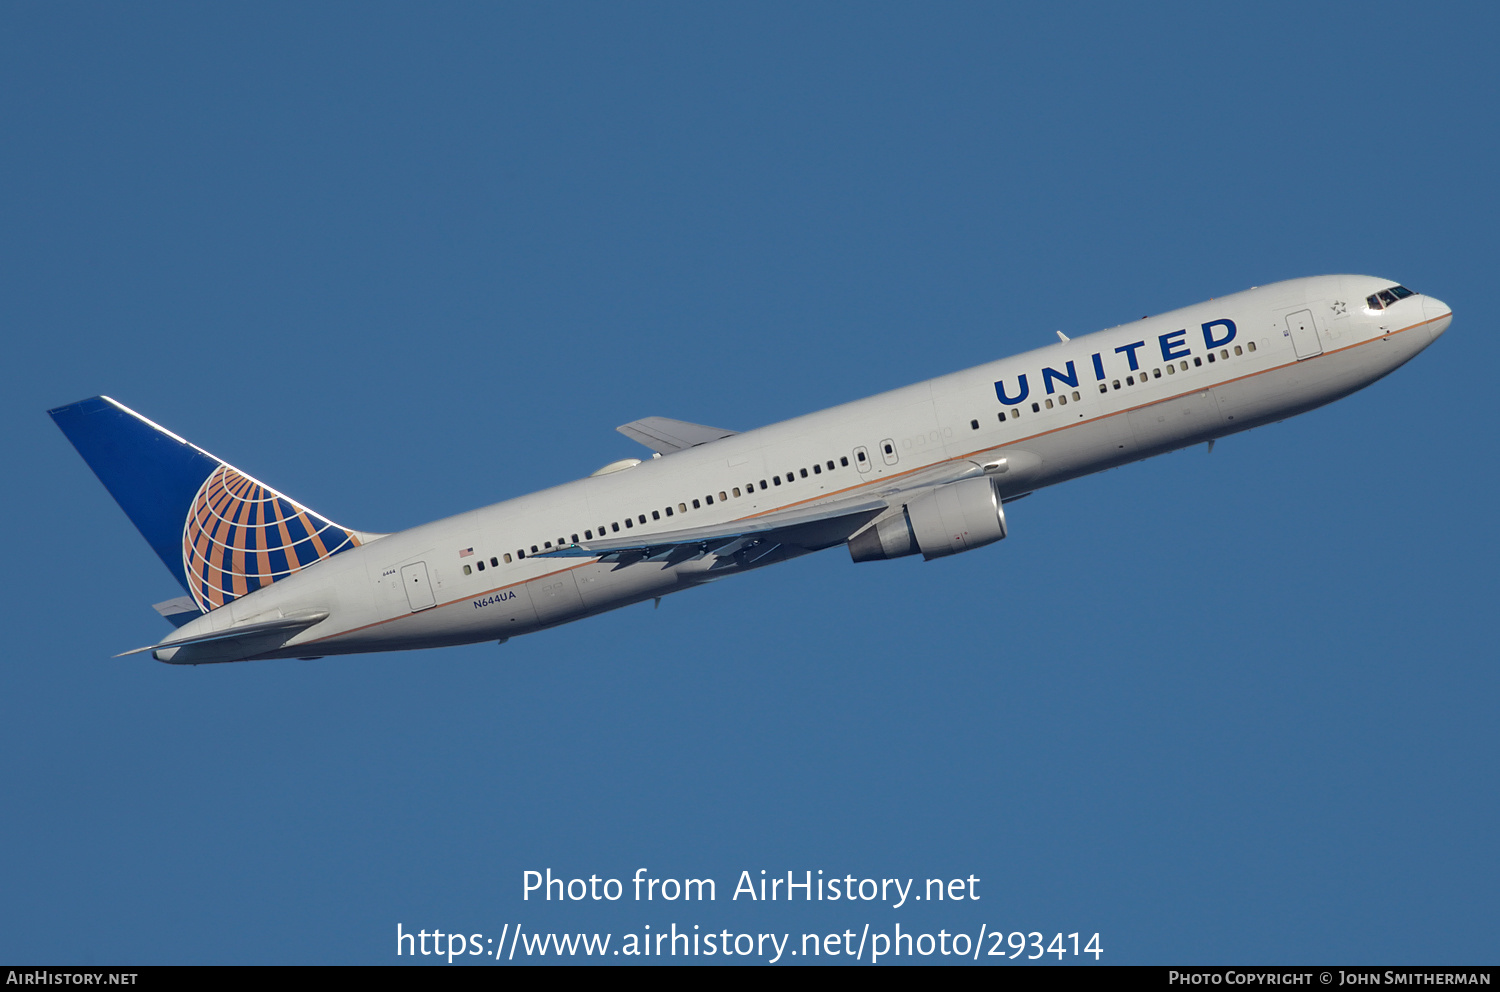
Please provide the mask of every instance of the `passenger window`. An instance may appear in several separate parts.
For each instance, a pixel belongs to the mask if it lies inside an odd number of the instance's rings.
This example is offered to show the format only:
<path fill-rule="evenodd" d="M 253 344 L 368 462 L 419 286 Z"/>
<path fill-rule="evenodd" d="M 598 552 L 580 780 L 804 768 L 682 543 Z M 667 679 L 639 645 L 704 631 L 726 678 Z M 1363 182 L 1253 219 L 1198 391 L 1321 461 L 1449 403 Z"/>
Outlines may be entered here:
<path fill-rule="evenodd" d="M 483 560 L 479 560 L 476 564 L 477 564 L 478 570 L 482 572 L 485 568 L 485 564 Z M 469 574 L 467 570 L 465 574 Z M 468 569 L 469 565 L 465 567 Z"/>
<path fill-rule="evenodd" d="M 1256 346 L 1255 342 L 1251 341 L 1246 344 L 1248 352 L 1253 352 L 1256 350 Z"/>
<path fill-rule="evenodd" d="M 1221 358 L 1227 360 L 1229 357 L 1229 353 L 1227 349 L 1222 349 L 1220 355 Z"/>
<path fill-rule="evenodd" d="M 1049 398 L 1045 402 L 1046 408 L 1053 409 L 1054 405 L 1053 400 Z"/>
<path fill-rule="evenodd" d="M 1005 422 L 1006 418 L 1006 415 L 1004 411 L 1000 411 L 998 414 L 998 418 L 999 422 Z"/>
<path fill-rule="evenodd" d="M 1181 371 L 1188 371 L 1189 367 L 1187 360 L 1183 360 L 1180 364 Z"/>
<path fill-rule="evenodd" d="M 721 502 L 726 501 L 728 497 L 725 492 L 721 491 L 718 495 Z"/>
<path fill-rule="evenodd" d="M 472 574 L 472 566 L 465 564 L 463 567 L 465 576 Z"/>
<path fill-rule="evenodd" d="M 1014 420 L 1014 418 L 1018 418 L 1020 413 L 1019 409 L 1012 408 L 1011 412 L 1011 416 Z"/>
<path fill-rule="evenodd" d="M 679 503 L 678 508 L 679 512 L 686 513 L 688 509 L 686 503 Z"/>
<path fill-rule="evenodd" d="M 674 515 L 673 507 L 669 506 L 665 508 L 665 512 L 668 517 L 670 517 Z"/>
<path fill-rule="evenodd" d="M 1107 384 L 1102 382 L 1099 385 L 1099 393 L 1106 393 L 1108 390 Z"/>
<path fill-rule="evenodd" d="M 701 508 L 701 502 L 697 499 L 692 500 L 692 506 L 695 510 Z"/>
<path fill-rule="evenodd" d="M 504 562 L 508 564 L 513 562 L 512 555 L 509 553 L 505 553 L 503 557 Z"/>
<path fill-rule="evenodd" d="M 638 516 L 639 523 L 644 525 L 647 521 L 645 516 L 646 515 L 642 514 Z"/>
<path fill-rule="evenodd" d="M 1161 372 L 1160 368 L 1156 368 L 1158 369 L 1153 369 L 1153 378 L 1157 378 L 1157 379 L 1161 378 Z"/>
<path fill-rule="evenodd" d="M 803 479 L 808 477 L 808 472 L 806 468 L 802 468 L 800 471 L 800 475 Z"/>
<path fill-rule="evenodd" d="M 632 520 L 630 518 L 626 518 L 624 521 L 626 528 L 633 528 L 634 525 Z"/>
<path fill-rule="evenodd" d="M 848 467 L 849 463 L 847 456 L 842 456 L 840 460 L 840 465 L 843 467 Z"/>
<path fill-rule="evenodd" d="M 1175 365 L 1169 365 L 1165 367 L 1168 375 L 1173 375 L 1176 371 Z"/>
<path fill-rule="evenodd" d="M 585 530 L 585 538 L 592 541 L 592 530 Z"/>
<path fill-rule="evenodd" d="M 889 455 L 889 454 L 893 454 L 893 446 L 888 443 L 884 445 L 884 452 Z"/>
<path fill-rule="evenodd" d="M 759 486 L 762 491 L 766 489 L 767 485 L 766 480 L 760 480 Z"/>
<path fill-rule="evenodd" d="M 859 451 L 857 455 L 858 460 L 862 462 L 866 460 L 864 451 Z"/>
<path fill-rule="evenodd" d="M 1074 391 L 1072 394 L 1072 399 L 1075 401 L 1081 401 L 1081 397 L 1079 391 Z"/>
<path fill-rule="evenodd" d="M 1113 380 L 1112 385 L 1113 389 L 1118 390 L 1121 388 L 1121 382 L 1118 380 Z"/>
<path fill-rule="evenodd" d="M 538 554 L 538 546 L 532 545 L 530 550 L 533 555 Z"/>
<path fill-rule="evenodd" d="M 550 541 L 546 541 L 545 543 L 544 541 L 544 548 L 548 548 L 549 550 L 552 546 L 552 543 Z"/>
<path fill-rule="evenodd" d="M 659 511 L 653 510 L 651 515 L 653 520 L 660 520 L 661 516 Z"/>
<path fill-rule="evenodd" d="M 1040 407 L 1038 403 L 1034 402 L 1031 405 L 1033 413 L 1040 412 Z"/>
<path fill-rule="evenodd" d="M 834 462 L 831 460 L 826 461 L 826 466 L 829 471 L 833 471 L 836 467 Z"/>
<path fill-rule="evenodd" d="M 979 430 L 979 423 L 977 419 L 973 419 L 975 420 L 971 420 L 971 430 Z"/>
<path fill-rule="evenodd" d="M 1133 386 L 1135 383 L 1133 376 L 1127 376 L 1126 383 L 1127 386 Z"/>
<path fill-rule="evenodd" d="M 1243 354 L 1242 348 L 1240 345 L 1236 345 L 1234 349 L 1234 353 L 1237 357 Z"/>
<path fill-rule="evenodd" d="M 772 482 L 775 486 L 779 486 L 782 484 L 780 476 L 773 476 Z"/>
<path fill-rule="evenodd" d="M 751 482 L 746 484 L 746 489 L 747 493 L 753 493 L 755 490 L 755 486 L 753 482 Z"/>
<path fill-rule="evenodd" d="M 714 501 L 713 497 L 711 494 L 704 497 L 706 505 L 712 505 Z"/>
<path fill-rule="evenodd" d="M 618 522 L 611 522 L 611 531 L 617 533 L 620 531 L 620 526 Z"/>
<path fill-rule="evenodd" d="M 741 492 L 740 488 L 736 487 L 732 489 L 732 493 L 735 498 L 739 498 L 741 496 Z"/>
<path fill-rule="evenodd" d="M 1208 362 L 1213 364 L 1216 360 L 1216 356 L 1210 351 L 1207 355 Z"/>
<path fill-rule="evenodd" d="M 1203 363 L 1201 358 L 1196 357 L 1192 360 L 1195 367 L 1201 367 Z"/>
<path fill-rule="evenodd" d="M 493 567 L 498 567 L 499 562 L 497 558 L 492 556 L 490 560 L 490 565 Z"/>
<path fill-rule="evenodd" d="M 1066 394 L 1060 394 L 1057 399 L 1059 405 L 1066 405 L 1068 401 Z"/>

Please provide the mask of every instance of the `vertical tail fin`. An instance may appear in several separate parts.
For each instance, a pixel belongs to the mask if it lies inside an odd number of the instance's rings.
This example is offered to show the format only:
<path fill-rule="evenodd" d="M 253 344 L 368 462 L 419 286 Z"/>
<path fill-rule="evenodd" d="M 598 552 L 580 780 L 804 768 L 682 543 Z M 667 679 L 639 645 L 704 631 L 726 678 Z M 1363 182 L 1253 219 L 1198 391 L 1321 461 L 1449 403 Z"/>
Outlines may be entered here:
<path fill-rule="evenodd" d="M 339 526 L 109 398 L 100 396 L 48 411 L 53 419 L 200 609 L 207 612 L 321 560 L 377 537 Z"/>

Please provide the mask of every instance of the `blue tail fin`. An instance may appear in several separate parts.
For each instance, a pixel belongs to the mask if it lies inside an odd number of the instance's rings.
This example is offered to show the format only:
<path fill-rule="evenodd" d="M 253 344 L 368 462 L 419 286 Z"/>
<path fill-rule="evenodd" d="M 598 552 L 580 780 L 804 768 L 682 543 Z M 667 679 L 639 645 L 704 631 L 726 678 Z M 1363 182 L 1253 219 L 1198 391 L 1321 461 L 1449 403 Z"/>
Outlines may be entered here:
<path fill-rule="evenodd" d="M 212 610 L 325 558 L 359 545 L 374 536 L 342 528 L 111 399 L 102 395 L 48 412 L 155 551 L 202 611 Z"/>

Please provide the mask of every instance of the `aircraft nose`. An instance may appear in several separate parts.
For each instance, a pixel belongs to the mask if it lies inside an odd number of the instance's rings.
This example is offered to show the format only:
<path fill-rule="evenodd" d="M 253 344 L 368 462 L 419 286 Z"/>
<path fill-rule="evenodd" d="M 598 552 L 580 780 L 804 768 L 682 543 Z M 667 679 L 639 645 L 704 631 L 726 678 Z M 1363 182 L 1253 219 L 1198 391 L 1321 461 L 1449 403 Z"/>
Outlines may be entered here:
<path fill-rule="evenodd" d="M 1431 339 L 1435 341 L 1448 327 L 1451 322 L 1452 313 L 1450 307 L 1439 299 L 1429 296 L 1424 296 L 1422 302 L 1424 314 L 1428 320 L 1427 326 Z"/>

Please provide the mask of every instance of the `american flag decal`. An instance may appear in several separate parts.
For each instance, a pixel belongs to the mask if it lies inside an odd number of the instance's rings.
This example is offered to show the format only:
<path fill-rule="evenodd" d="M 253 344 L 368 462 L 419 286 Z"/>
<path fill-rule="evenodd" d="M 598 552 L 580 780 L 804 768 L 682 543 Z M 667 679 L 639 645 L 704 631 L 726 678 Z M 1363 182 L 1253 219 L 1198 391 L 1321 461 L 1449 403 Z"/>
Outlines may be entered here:
<path fill-rule="evenodd" d="M 471 546 L 470 548 L 459 550 L 459 558 L 471 557 L 474 554 L 474 550 Z"/>

